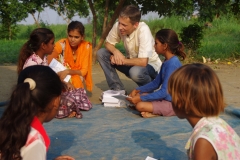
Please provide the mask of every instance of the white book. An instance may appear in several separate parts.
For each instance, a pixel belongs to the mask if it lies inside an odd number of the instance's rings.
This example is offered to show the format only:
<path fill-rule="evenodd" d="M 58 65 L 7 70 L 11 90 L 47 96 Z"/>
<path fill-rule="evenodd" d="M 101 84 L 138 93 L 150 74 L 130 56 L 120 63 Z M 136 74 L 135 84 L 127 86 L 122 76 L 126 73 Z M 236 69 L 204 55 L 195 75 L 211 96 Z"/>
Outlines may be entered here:
<path fill-rule="evenodd" d="M 107 96 L 111 96 L 115 95 L 124 94 L 125 92 L 123 89 L 121 94 L 121 91 L 109 90 L 108 90 L 103 92 L 103 97 L 104 95 Z"/>
<path fill-rule="evenodd" d="M 147 156 L 145 160 L 158 160 L 149 156 Z"/>
<path fill-rule="evenodd" d="M 105 108 L 106 107 L 121 107 L 125 106 L 123 101 L 119 101 L 118 103 L 112 103 L 106 102 L 103 104 Z"/>
<path fill-rule="evenodd" d="M 112 97 L 105 97 L 103 96 L 102 102 L 105 103 L 118 103 L 120 100 L 116 98 Z"/>
<path fill-rule="evenodd" d="M 130 98 L 132 97 L 122 94 L 118 95 L 113 95 L 112 97 L 116 98 L 123 101 L 127 104 L 131 104 L 130 103 L 126 98 Z"/>
<path fill-rule="evenodd" d="M 61 71 L 66 70 L 66 67 L 64 66 L 58 61 L 57 61 L 54 57 L 49 65 L 49 67 L 50 67 L 57 73 Z M 70 75 L 67 75 L 64 79 L 65 82 L 69 82 L 69 81 L 71 77 Z"/>

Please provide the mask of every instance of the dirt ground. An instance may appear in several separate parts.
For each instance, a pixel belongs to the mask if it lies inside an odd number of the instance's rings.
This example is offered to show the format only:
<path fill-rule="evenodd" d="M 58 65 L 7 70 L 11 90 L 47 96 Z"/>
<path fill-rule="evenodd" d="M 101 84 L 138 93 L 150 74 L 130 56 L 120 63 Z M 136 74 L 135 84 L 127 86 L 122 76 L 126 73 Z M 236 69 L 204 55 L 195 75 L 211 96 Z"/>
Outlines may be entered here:
<path fill-rule="evenodd" d="M 240 65 L 236 65 L 230 64 L 231 65 L 223 64 L 209 64 L 215 71 L 219 77 L 220 80 L 222 84 L 225 98 L 227 105 L 238 107 L 240 108 Z M 7 65 L 3 66 L 0 66 L 0 103 L 4 101 L 7 101 L 10 95 L 12 89 L 17 80 L 16 67 L 15 65 Z M 103 91 L 108 89 L 108 86 L 103 72 L 101 68 L 98 64 L 94 65 L 93 66 L 93 71 L 92 73 L 94 85 L 92 93 L 88 93 L 90 100 L 93 104 L 100 104 L 99 97 L 102 92 Z M 121 78 L 124 85 L 128 93 L 132 90 L 137 87 L 137 85 L 129 79 L 123 75 L 124 74 L 119 73 L 119 77 Z"/>

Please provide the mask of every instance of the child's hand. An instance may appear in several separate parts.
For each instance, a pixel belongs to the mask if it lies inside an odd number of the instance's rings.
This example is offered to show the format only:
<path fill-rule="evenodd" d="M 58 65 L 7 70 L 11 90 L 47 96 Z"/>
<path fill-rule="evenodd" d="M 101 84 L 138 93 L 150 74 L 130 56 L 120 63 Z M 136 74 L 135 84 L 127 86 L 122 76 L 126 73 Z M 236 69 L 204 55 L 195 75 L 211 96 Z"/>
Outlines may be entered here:
<path fill-rule="evenodd" d="M 71 90 L 75 89 L 75 88 L 69 81 L 67 84 L 67 90 Z"/>
<path fill-rule="evenodd" d="M 137 95 L 139 95 L 140 91 L 141 90 L 138 90 L 134 89 L 129 95 L 129 97 L 133 97 Z"/>
<path fill-rule="evenodd" d="M 65 77 L 69 74 L 69 69 L 65 69 L 67 70 L 61 71 L 57 73 L 62 81 L 66 78 Z"/>
<path fill-rule="evenodd" d="M 140 96 L 139 94 L 133 97 L 130 96 L 130 98 L 127 98 L 128 101 L 134 104 L 136 104 L 141 101 Z"/>
<path fill-rule="evenodd" d="M 54 159 L 55 160 L 75 160 L 73 157 L 69 156 L 65 156 L 67 155 L 63 156 L 59 156 Z"/>

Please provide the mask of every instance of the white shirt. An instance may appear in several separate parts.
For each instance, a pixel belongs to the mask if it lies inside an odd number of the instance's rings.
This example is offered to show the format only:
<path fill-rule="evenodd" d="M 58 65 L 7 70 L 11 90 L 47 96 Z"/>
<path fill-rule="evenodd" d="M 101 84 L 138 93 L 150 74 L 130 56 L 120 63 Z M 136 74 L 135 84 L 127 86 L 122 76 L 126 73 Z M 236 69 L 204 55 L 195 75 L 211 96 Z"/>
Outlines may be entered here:
<path fill-rule="evenodd" d="M 116 22 L 109 33 L 105 41 L 115 46 L 115 44 L 120 42 L 121 40 L 123 41 L 127 56 L 130 58 L 149 58 L 148 63 L 149 64 L 159 73 L 160 69 L 162 63 L 158 55 L 155 51 L 155 50 L 154 46 L 155 42 L 152 35 L 148 25 L 143 22 L 139 22 L 139 24 L 137 28 L 128 36 L 122 36 L 119 31 L 118 26 L 118 22 Z"/>
<path fill-rule="evenodd" d="M 35 117 L 31 125 L 31 129 L 27 139 L 26 143 L 20 150 L 23 160 L 46 160 L 46 156 L 47 150 L 50 144 L 50 140 L 42 125 L 39 120 Z"/>

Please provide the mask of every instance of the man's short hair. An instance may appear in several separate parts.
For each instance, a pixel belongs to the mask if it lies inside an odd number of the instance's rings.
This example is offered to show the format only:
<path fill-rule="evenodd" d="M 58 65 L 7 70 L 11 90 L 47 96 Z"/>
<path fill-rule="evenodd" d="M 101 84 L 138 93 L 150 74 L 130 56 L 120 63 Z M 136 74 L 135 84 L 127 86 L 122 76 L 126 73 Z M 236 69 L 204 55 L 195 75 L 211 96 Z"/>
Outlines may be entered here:
<path fill-rule="evenodd" d="M 122 17 L 129 18 L 132 24 L 133 24 L 140 21 L 141 17 L 141 13 L 138 7 L 134 5 L 127 5 L 129 6 L 125 6 L 121 11 L 119 15 L 119 17 Z"/>

